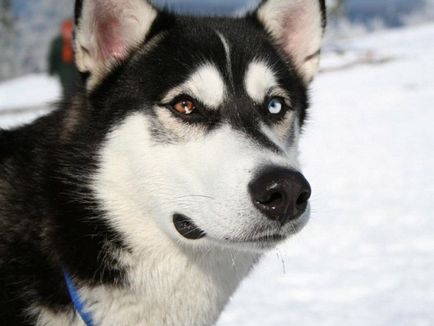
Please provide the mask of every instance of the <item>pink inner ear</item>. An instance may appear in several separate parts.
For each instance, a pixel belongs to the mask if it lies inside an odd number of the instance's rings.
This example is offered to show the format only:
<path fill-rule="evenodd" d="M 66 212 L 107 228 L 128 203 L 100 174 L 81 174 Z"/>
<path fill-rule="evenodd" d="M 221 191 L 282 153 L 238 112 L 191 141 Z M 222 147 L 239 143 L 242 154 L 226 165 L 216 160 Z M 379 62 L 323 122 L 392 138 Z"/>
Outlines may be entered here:
<path fill-rule="evenodd" d="M 308 13 L 305 7 L 298 7 L 293 9 L 293 11 L 289 12 L 284 16 L 283 21 L 283 29 L 282 42 L 283 42 L 285 51 L 290 55 L 296 60 L 300 60 L 299 55 L 305 51 L 306 44 L 309 43 L 310 40 L 302 38 L 309 37 L 306 32 L 309 21 Z"/>
<path fill-rule="evenodd" d="M 97 23 L 97 30 L 98 40 L 97 40 L 99 52 L 98 54 L 102 61 L 106 61 L 116 59 L 121 59 L 125 58 L 128 54 L 126 42 L 124 38 L 123 31 L 121 23 L 117 17 L 111 16 L 107 16 Z"/>

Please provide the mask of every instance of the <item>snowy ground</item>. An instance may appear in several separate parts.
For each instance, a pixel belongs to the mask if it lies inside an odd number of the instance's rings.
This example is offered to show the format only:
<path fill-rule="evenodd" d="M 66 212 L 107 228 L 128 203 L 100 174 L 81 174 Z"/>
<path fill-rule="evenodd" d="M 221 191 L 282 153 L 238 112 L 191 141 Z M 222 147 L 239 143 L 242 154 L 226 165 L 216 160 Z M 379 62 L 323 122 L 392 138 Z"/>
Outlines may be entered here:
<path fill-rule="evenodd" d="M 302 144 L 305 173 L 313 187 L 313 216 L 310 224 L 301 234 L 267 256 L 243 285 L 223 314 L 218 326 L 283 326 L 287 325 L 318 326 L 434 326 L 434 24 L 413 28 L 380 33 L 337 45 L 345 54 L 326 53 L 323 63 L 323 72 L 313 86 L 313 106 Z M 20 109 L 31 102 L 37 106 L 56 99 L 58 92 L 51 80 L 38 76 L 32 76 L 26 81 L 9 82 L 0 86 L 0 126 L 20 122 L 36 112 L 21 114 L 11 113 L 10 108 Z M 34 89 L 30 90 L 28 85 L 33 82 Z"/>
<path fill-rule="evenodd" d="M 0 127 L 5 128 L 26 122 L 37 116 L 44 114 L 51 107 L 53 103 L 59 100 L 61 90 L 59 84 L 56 79 L 45 75 L 31 75 L 8 81 L 0 84 Z"/>

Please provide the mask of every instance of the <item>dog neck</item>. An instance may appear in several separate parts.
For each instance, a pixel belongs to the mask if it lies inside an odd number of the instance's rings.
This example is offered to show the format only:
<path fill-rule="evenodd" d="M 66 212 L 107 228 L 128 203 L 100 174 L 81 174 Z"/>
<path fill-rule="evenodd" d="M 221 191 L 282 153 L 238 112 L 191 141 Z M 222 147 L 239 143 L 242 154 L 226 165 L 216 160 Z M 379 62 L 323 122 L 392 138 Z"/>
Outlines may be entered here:
<path fill-rule="evenodd" d="M 102 285 L 94 286 L 83 283 L 76 284 L 78 292 L 93 320 L 94 324 L 110 326 L 135 325 L 181 325 L 190 326 L 210 325 L 214 324 L 231 296 L 259 258 L 260 254 L 233 251 L 214 248 L 206 251 L 198 251 L 183 249 L 169 241 L 161 242 L 159 250 L 122 253 L 121 262 L 126 268 L 125 283 L 121 285 Z M 43 309 L 38 309 L 39 321 L 38 325 L 56 325 L 60 322 L 64 325 L 74 326 L 82 325 L 80 318 L 70 312 L 57 314 Z"/>
<path fill-rule="evenodd" d="M 123 259 L 129 266 L 126 276 L 127 280 L 127 286 L 121 288 L 105 287 L 83 289 L 83 294 L 89 302 L 100 302 L 101 306 L 93 305 L 93 314 L 96 324 L 105 325 L 208 325 L 214 324 L 230 297 L 258 259 L 258 255 L 212 249 L 208 251 L 196 252 L 181 250 L 176 246 L 167 242 L 157 253 L 134 253 Z"/>

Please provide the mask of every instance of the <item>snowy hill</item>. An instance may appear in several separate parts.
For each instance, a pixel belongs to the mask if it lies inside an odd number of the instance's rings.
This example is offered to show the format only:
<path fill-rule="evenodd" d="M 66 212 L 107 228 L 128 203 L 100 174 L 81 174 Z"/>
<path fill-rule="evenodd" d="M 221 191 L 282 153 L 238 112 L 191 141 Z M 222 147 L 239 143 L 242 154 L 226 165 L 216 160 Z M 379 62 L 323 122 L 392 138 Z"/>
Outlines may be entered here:
<path fill-rule="evenodd" d="M 434 125 L 434 24 L 385 32 L 337 44 L 328 50 L 323 60 L 322 73 L 312 86 L 313 104 L 302 144 L 302 158 L 306 174 L 313 187 L 313 215 L 309 226 L 299 235 L 268 255 L 244 283 L 222 316 L 218 326 L 281 326 L 292 325 L 315 326 L 429 326 L 434 324 Z M 0 125 L 8 125 L 28 119 L 41 111 L 27 111 L 25 116 L 13 112 L 30 103 L 38 107 L 58 98 L 58 90 L 51 80 L 41 76 L 30 76 L 20 80 L 0 84 Z"/>

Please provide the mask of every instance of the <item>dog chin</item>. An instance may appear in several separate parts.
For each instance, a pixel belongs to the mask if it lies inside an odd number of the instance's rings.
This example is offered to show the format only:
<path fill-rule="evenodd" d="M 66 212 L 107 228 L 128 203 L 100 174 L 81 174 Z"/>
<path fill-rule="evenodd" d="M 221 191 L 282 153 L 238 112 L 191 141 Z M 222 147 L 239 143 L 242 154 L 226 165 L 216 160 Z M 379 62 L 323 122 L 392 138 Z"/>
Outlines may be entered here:
<path fill-rule="evenodd" d="M 306 225 L 310 218 L 309 212 L 307 212 L 296 220 L 289 222 L 284 228 L 284 230 L 276 231 L 276 233 L 269 233 L 265 235 L 252 237 L 246 236 L 244 240 L 230 239 L 226 239 L 224 242 L 218 241 L 219 244 L 223 244 L 225 246 L 239 250 L 259 252 L 266 252 L 273 249 L 280 244 L 289 239 L 293 236 L 300 232 Z"/>
<path fill-rule="evenodd" d="M 260 234 L 256 233 L 253 235 L 246 232 L 246 235 L 235 238 L 230 236 L 218 237 L 207 234 L 206 230 L 202 230 L 195 226 L 191 219 L 180 218 L 181 214 L 174 218 L 174 223 L 177 230 L 178 236 L 182 237 L 183 241 L 192 246 L 207 247 L 217 247 L 241 251 L 256 252 L 265 252 L 275 248 L 277 246 L 301 231 L 306 225 L 310 218 L 310 209 L 308 207 L 305 213 L 297 219 L 290 222 L 284 226 L 274 231 L 269 229 L 266 233 Z M 179 221 L 186 222 L 191 225 L 179 224 Z"/>

